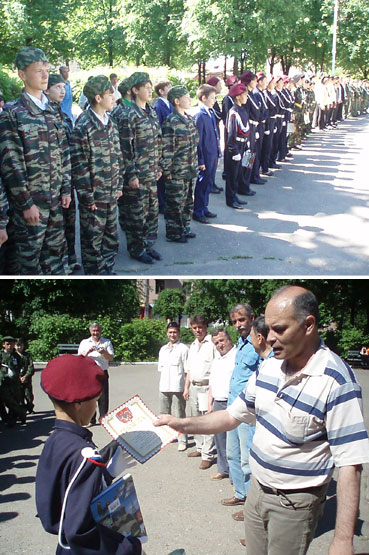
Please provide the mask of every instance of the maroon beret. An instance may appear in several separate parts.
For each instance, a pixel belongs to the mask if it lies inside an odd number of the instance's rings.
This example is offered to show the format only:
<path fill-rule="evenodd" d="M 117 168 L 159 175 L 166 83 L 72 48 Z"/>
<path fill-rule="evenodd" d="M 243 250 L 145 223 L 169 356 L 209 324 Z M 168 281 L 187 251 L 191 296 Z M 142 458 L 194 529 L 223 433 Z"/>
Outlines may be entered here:
<path fill-rule="evenodd" d="M 271 74 L 270 73 L 267 77 L 267 85 L 268 85 L 274 80 L 275 80 L 274 76 Z"/>
<path fill-rule="evenodd" d="M 226 79 L 225 83 L 227 87 L 231 87 L 238 81 L 238 77 L 235 75 L 233 75 Z"/>
<path fill-rule="evenodd" d="M 281 80 L 283 80 L 284 76 L 282 75 L 280 75 L 275 78 L 275 82 L 277 83 Z"/>
<path fill-rule="evenodd" d="M 215 76 L 210 77 L 207 81 L 207 84 L 212 86 L 216 86 L 217 84 L 220 80 L 220 79 Z"/>
<path fill-rule="evenodd" d="M 290 82 L 290 78 L 286 75 L 283 75 L 283 80 L 284 84 L 288 84 Z"/>
<path fill-rule="evenodd" d="M 231 96 L 233 98 L 240 95 L 246 91 L 247 89 L 246 85 L 243 83 L 239 83 L 235 85 L 229 90 L 229 96 Z"/>
<path fill-rule="evenodd" d="M 248 70 L 241 75 L 241 82 L 247 85 L 254 79 L 256 78 L 256 75 L 252 72 L 249 70 Z"/>
<path fill-rule="evenodd" d="M 256 76 L 258 81 L 265 78 L 266 76 L 264 72 L 260 71 L 261 72 L 256 73 Z"/>
<path fill-rule="evenodd" d="M 86 356 L 78 355 L 65 354 L 50 360 L 42 372 L 41 377 L 41 387 L 48 395 L 56 400 L 69 403 L 86 401 L 99 396 L 101 392 L 105 378 L 104 372 L 92 358 Z"/>

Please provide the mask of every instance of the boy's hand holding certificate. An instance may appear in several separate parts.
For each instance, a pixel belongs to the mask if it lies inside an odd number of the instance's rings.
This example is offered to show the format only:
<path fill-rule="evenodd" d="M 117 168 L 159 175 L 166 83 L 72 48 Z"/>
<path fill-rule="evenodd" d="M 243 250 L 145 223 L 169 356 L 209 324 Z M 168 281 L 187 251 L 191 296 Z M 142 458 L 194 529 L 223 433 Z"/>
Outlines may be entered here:
<path fill-rule="evenodd" d="M 157 416 L 147 407 L 139 395 L 136 395 L 104 416 L 101 420 L 101 423 L 108 432 L 118 443 L 122 447 L 141 463 L 145 462 L 151 457 L 171 442 L 178 437 L 179 433 L 169 426 L 156 427 L 152 424 L 157 420 Z"/>

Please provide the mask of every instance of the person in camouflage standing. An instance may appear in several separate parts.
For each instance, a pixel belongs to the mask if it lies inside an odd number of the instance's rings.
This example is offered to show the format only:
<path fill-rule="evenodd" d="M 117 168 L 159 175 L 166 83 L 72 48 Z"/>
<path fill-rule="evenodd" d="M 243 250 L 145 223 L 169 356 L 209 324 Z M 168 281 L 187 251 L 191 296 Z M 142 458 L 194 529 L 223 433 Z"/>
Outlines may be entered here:
<path fill-rule="evenodd" d="M 0 178 L 0 275 L 4 274 L 5 262 L 5 254 L 7 249 L 4 245 L 8 239 L 7 231 L 6 228 L 9 220 L 7 215 L 9 206 L 8 203 L 4 188 L 3 187 L 1 177 Z"/>
<path fill-rule="evenodd" d="M 131 106 L 130 93 L 130 82 L 128 78 L 126 78 L 119 83 L 118 87 L 121 97 L 117 102 L 117 104 L 112 111 L 110 115 L 112 120 L 114 121 L 118 129 L 120 142 L 122 152 L 123 154 L 123 139 L 126 127 L 125 119 L 130 106 Z M 125 230 L 124 223 L 125 215 L 124 210 L 125 196 L 121 196 L 118 200 L 118 206 L 119 224 L 123 232 Z M 123 165 L 124 159 L 122 163 Z"/>
<path fill-rule="evenodd" d="M 125 118 L 125 124 L 120 135 L 123 155 L 126 166 L 126 179 L 124 185 L 124 226 L 127 242 L 127 248 L 131 257 L 143 263 L 153 264 L 155 260 L 161 260 L 161 256 L 153 247 L 157 236 L 158 222 L 158 211 L 157 180 L 162 176 L 162 136 L 158 118 L 155 112 L 149 104 L 152 97 L 152 86 L 149 75 L 144 72 L 136 72 L 130 76 L 132 104 Z"/>
<path fill-rule="evenodd" d="M 71 191 L 71 201 L 68 208 L 63 208 L 63 217 L 67 247 L 67 258 L 68 268 L 67 273 L 74 273 L 81 269 L 81 267 L 77 262 L 77 258 L 75 250 L 75 240 L 76 212 L 75 193 L 74 188 Z M 55 109 L 58 114 L 66 132 L 68 143 L 73 129 L 73 122 L 70 118 L 61 108 L 61 103 L 65 96 L 65 81 L 61 74 L 49 74 L 48 85 L 46 93 L 50 103 Z"/>
<path fill-rule="evenodd" d="M 10 207 L 9 216 L 11 220 L 19 274 L 35 275 L 40 274 L 64 274 L 63 258 L 65 247 L 62 207 L 68 207 L 70 202 L 70 160 L 66 135 L 54 108 L 50 106 L 44 92 L 47 88 L 49 69 L 48 61 L 43 51 L 34 47 L 25 47 L 18 52 L 15 62 L 19 76 L 26 86 L 20 97 L 15 101 L 6 105 L 0 116 L 1 154 L 1 172 Z"/>
<path fill-rule="evenodd" d="M 168 94 L 168 99 L 174 108 L 174 112 L 169 115 L 164 122 L 162 127 L 163 141 L 163 172 L 165 179 L 165 206 L 166 236 L 167 240 L 180 243 L 186 243 L 188 239 L 197 236 L 189 230 L 193 209 L 193 179 L 198 175 L 197 146 L 199 136 L 194 119 L 184 112 L 191 106 L 191 99 L 186 86 L 177 85 L 171 88 Z"/>
<path fill-rule="evenodd" d="M 0 384 L 1 388 L 0 395 L 0 404 L 8 408 L 8 414 L 2 412 L 2 416 L 5 416 L 8 426 L 14 426 L 19 419 L 23 424 L 26 419 L 26 408 L 21 402 L 22 395 L 20 377 L 21 361 L 19 356 L 15 351 L 15 338 L 8 336 L 2 338 L 1 364 L 0 373 Z"/>
<path fill-rule="evenodd" d="M 83 91 L 91 106 L 79 117 L 70 139 L 72 167 L 72 183 L 76 189 L 79 202 L 82 263 L 86 275 L 115 275 L 113 269 L 118 248 L 117 211 L 117 199 L 122 196 L 123 182 L 123 171 L 117 126 L 106 113 L 112 110 L 115 101 L 113 88 L 108 78 L 102 74 L 87 81 L 84 87 Z"/>
<path fill-rule="evenodd" d="M 19 357 L 21 362 L 20 368 L 21 396 L 21 400 L 22 404 L 26 406 L 27 412 L 33 413 L 34 403 L 34 398 L 32 384 L 32 377 L 35 372 L 32 359 L 29 353 L 25 351 L 25 347 L 24 342 L 21 338 L 17 338 L 15 345 L 15 350 Z"/>

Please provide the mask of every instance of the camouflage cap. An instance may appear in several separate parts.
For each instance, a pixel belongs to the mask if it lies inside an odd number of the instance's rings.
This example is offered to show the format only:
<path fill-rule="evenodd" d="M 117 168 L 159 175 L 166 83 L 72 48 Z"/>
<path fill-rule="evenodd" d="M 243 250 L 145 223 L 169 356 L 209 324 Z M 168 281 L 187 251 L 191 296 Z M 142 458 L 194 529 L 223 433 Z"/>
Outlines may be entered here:
<path fill-rule="evenodd" d="M 171 88 L 168 93 L 168 99 L 172 104 L 175 102 L 173 102 L 175 98 L 179 98 L 187 94 L 188 94 L 188 89 L 183 85 L 176 85 Z"/>
<path fill-rule="evenodd" d="M 130 78 L 125 78 L 119 83 L 118 87 L 118 91 L 120 92 L 122 96 L 125 96 L 126 94 L 131 88 Z"/>
<path fill-rule="evenodd" d="M 96 95 L 103 95 L 107 91 L 112 89 L 112 85 L 110 81 L 105 75 L 99 75 L 88 79 L 87 83 L 84 85 L 83 92 L 86 97 L 91 104 L 94 100 Z"/>
<path fill-rule="evenodd" d="M 41 61 L 42 62 L 49 62 L 44 52 L 40 49 L 32 46 L 27 46 L 29 47 L 25 47 L 18 51 L 16 58 L 14 63 L 15 63 L 16 68 L 22 70 L 26 67 L 32 63 Z"/>
<path fill-rule="evenodd" d="M 59 83 L 65 83 L 65 81 L 61 75 L 59 74 L 51 73 L 50 75 L 49 73 L 48 85 L 47 87 L 48 89 L 54 85 L 58 84 Z"/>
<path fill-rule="evenodd" d="M 130 88 L 136 87 L 137 88 L 146 83 L 151 81 L 148 73 L 144 72 L 134 72 L 129 78 L 130 84 Z"/>

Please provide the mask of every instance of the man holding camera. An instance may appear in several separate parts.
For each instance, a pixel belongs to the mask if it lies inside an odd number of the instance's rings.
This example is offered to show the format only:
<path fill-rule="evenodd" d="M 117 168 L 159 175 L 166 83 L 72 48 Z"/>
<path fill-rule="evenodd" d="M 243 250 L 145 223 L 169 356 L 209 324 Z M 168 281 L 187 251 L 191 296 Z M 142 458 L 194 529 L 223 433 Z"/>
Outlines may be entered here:
<path fill-rule="evenodd" d="M 105 379 L 102 392 L 98 402 L 100 419 L 108 412 L 109 398 L 108 377 L 108 371 L 109 363 L 114 359 L 114 352 L 112 344 L 110 340 L 101 336 L 101 327 L 99 323 L 95 322 L 89 328 L 91 336 L 88 338 L 81 341 L 78 351 L 78 355 L 87 356 L 93 358 L 96 363 L 101 367 L 105 374 Z M 96 412 L 91 421 L 91 425 L 96 424 Z"/>

